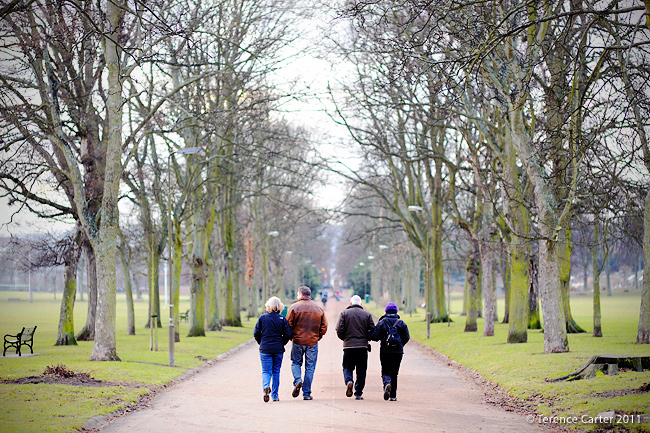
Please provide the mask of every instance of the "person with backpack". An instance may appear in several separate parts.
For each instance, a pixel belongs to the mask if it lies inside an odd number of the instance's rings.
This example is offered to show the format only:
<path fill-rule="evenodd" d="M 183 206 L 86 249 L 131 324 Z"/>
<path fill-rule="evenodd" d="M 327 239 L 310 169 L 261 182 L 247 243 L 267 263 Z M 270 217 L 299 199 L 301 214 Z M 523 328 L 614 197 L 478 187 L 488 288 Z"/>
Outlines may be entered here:
<path fill-rule="evenodd" d="M 375 341 L 380 341 L 380 358 L 384 400 L 396 401 L 397 382 L 397 378 L 404 351 L 403 350 L 404 345 L 409 341 L 410 335 L 406 323 L 399 318 L 397 305 L 390 301 L 385 308 L 385 314 L 379 320 L 372 334 L 371 339 Z"/>

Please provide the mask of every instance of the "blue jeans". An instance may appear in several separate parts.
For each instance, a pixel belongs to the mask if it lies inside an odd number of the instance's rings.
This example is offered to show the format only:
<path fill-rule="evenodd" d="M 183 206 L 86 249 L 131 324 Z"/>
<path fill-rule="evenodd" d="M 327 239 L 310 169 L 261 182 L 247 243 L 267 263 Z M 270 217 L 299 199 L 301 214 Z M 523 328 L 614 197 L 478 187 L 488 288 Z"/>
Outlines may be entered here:
<path fill-rule="evenodd" d="M 303 396 L 306 397 L 311 395 L 311 385 L 316 365 L 318 353 L 318 344 L 311 346 L 300 345 L 292 342 L 291 359 L 292 364 L 291 368 L 294 379 L 293 386 L 302 381 Z M 301 369 L 303 362 L 303 356 L 305 361 L 305 370 L 304 379 L 301 379 Z"/>
<path fill-rule="evenodd" d="M 260 353 L 260 356 L 262 368 L 262 374 L 263 390 L 266 386 L 271 388 L 271 395 L 272 399 L 278 399 L 279 382 L 280 378 L 280 373 L 283 357 L 283 353 L 275 354 L 270 354 Z"/>

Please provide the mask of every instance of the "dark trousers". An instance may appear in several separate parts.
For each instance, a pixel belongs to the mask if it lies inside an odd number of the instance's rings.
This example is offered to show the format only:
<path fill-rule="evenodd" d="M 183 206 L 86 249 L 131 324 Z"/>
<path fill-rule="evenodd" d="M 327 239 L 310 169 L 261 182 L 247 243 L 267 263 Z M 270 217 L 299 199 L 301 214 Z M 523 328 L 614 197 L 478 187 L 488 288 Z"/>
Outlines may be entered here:
<path fill-rule="evenodd" d="M 396 398 L 397 383 L 397 379 L 401 362 L 403 355 L 402 353 L 380 353 L 381 372 L 383 385 L 391 384 L 390 398 Z"/>
<path fill-rule="evenodd" d="M 354 391 L 355 396 L 362 396 L 364 387 L 365 387 L 367 367 L 368 355 L 367 348 L 351 348 L 343 350 L 343 371 L 345 383 L 354 382 L 353 377 L 353 373 L 356 368 L 357 379 L 354 386 L 355 392 Z"/>

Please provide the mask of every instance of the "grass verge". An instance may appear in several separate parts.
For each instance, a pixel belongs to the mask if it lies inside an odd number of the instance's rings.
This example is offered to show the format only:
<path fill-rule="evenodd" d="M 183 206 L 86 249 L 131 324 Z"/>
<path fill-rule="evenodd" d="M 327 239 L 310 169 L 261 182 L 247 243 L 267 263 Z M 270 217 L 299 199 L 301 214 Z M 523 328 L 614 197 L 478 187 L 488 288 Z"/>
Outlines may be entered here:
<path fill-rule="evenodd" d="M 168 367 L 168 345 L 166 328 L 157 329 L 158 351 L 149 351 L 150 330 L 143 328 L 148 309 L 146 299 L 135 303 L 136 336 L 126 336 L 126 306 L 124 298 L 118 296 L 117 316 L 117 352 L 122 362 L 89 362 L 93 342 L 81 342 L 76 346 L 54 346 L 57 334 L 60 298 L 55 300 L 52 294 L 34 293 L 34 302 L 30 303 L 25 292 L 0 292 L 0 333 L 15 334 L 24 326 L 37 325 L 34 344 L 35 356 L 12 357 L 0 358 L 0 390 L 0 398 L 4 404 L 0 415 L 0 431 L 61 433 L 78 431 L 88 419 L 132 407 L 139 399 L 187 372 L 250 339 L 255 322 L 245 320 L 241 328 L 227 327 L 222 331 L 207 332 L 205 337 L 186 338 L 189 324 L 181 323 L 180 328 L 181 341 L 175 344 L 175 367 Z M 75 373 L 88 373 L 92 378 L 111 383 L 111 386 L 83 386 L 41 383 L 37 384 L 12 384 L 5 381 L 25 377 L 42 375 L 47 366 L 64 365 Z M 78 302 L 75 308 L 75 329 L 80 330 L 85 322 L 86 302 Z M 189 299 L 181 299 L 181 312 L 189 308 Z M 21 298 L 20 302 L 7 300 Z"/>
<path fill-rule="evenodd" d="M 594 354 L 650 355 L 650 346 L 634 344 L 638 324 L 640 293 L 625 293 L 601 298 L 603 338 L 592 338 L 591 297 L 572 294 L 571 303 L 574 319 L 588 332 L 569 335 L 570 352 L 561 354 L 543 354 L 543 333 L 538 330 L 528 330 L 528 343 L 506 344 L 508 324 L 496 324 L 494 337 L 483 337 L 483 320 L 479 319 L 478 332 L 464 333 L 465 317 L 452 313 L 452 323 L 431 324 L 431 337 L 427 340 L 423 309 L 412 315 L 401 314 L 408 325 L 413 338 L 456 361 L 498 385 L 522 404 L 533 408 L 541 416 L 554 419 L 546 422 L 585 431 L 615 431 L 650 432 L 650 392 L 631 393 L 650 381 L 650 372 L 623 372 L 616 376 L 598 375 L 595 379 L 551 383 L 546 381 L 574 371 L 580 367 Z M 615 410 L 618 419 L 610 426 L 595 423 L 593 419 L 598 413 Z M 462 298 L 453 298 L 451 312 L 462 310 Z M 371 302 L 369 310 L 379 317 L 384 312 Z M 504 305 L 501 299 L 498 310 L 503 318 Z M 535 422 L 545 422 L 539 416 Z M 560 418 L 569 422 L 559 422 Z"/>

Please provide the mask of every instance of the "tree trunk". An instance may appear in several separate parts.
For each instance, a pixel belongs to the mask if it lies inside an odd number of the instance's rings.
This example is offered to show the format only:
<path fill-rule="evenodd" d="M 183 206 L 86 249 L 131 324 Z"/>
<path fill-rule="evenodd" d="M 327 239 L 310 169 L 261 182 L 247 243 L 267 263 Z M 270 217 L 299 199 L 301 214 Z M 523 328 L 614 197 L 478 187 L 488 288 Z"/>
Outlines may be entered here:
<path fill-rule="evenodd" d="M 538 266 L 536 258 L 531 256 L 529 263 L 530 284 L 529 293 L 529 310 L 528 329 L 542 329 L 539 308 L 538 289 L 539 285 L 538 272 Z"/>
<path fill-rule="evenodd" d="M 480 253 L 478 241 L 472 237 L 472 251 L 468 259 L 466 271 L 467 272 L 466 279 L 468 288 L 467 289 L 468 294 L 467 301 L 468 310 L 466 318 L 466 323 L 464 332 L 477 332 L 477 321 L 479 304 L 478 300 L 477 279 L 478 281 Z"/>
<path fill-rule="evenodd" d="M 173 251 L 172 272 L 173 276 L 171 289 L 172 291 L 171 297 L 173 301 L 174 330 L 175 334 L 174 338 L 176 342 L 180 342 L 180 304 L 180 282 L 182 267 L 182 236 L 180 219 L 176 218 L 172 219 L 174 227 L 172 247 Z"/>
<path fill-rule="evenodd" d="M 494 329 L 496 318 L 496 285 L 494 264 L 495 264 L 492 240 L 492 233 L 493 221 L 491 204 L 487 203 L 484 208 L 483 215 L 483 240 L 481 244 L 482 278 L 482 289 L 484 293 L 485 308 L 484 319 L 484 336 L 494 336 Z"/>
<path fill-rule="evenodd" d="M 187 337 L 205 336 L 205 283 L 208 271 L 204 252 L 206 249 L 204 245 L 207 240 L 202 229 L 203 224 L 197 221 L 198 215 L 194 214 L 195 221 L 193 225 L 193 248 L 191 261 L 190 304 L 191 315 L 190 316 L 190 328 Z"/>
<path fill-rule="evenodd" d="M 560 353 L 567 352 L 569 349 L 564 316 L 564 311 L 561 304 L 560 290 L 559 267 L 556 247 L 557 243 L 545 239 L 539 240 L 540 284 L 540 294 L 544 324 L 544 353 Z M 543 233 L 545 229 L 542 229 L 543 237 L 549 237 L 550 233 Z M 539 218 L 543 221 L 549 221 L 541 214 Z M 543 222 L 540 225 L 550 231 L 545 223 Z"/>
<path fill-rule="evenodd" d="M 521 144 L 514 141 L 522 141 L 518 129 L 523 128 L 521 108 L 510 114 L 510 126 L 506 140 L 506 151 L 507 165 L 504 169 L 506 180 L 507 198 L 505 206 L 506 216 L 509 220 L 513 231 L 510 235 L 509 251 L 510 265 L 509 325 L 507 343 L 518 343 L 527 342 L 528 306 L 529 274 L 528 276 L 529 251 L 528 240 L 530 216 L 528 210 L 524 207 L 519 176 L 517 158 L 517 152 Z"/>
<path fill-rule="evenodd" d="M 93 341 L 95 336 L 95 323 L 97 307 L 97 270 L 95 253 L 92 245 L 85 240 L 82 245 L 85 255 L 87 282 L 87 294 L 88 299 L 86 323 L 76 336 L 76 341 Z"/>
<path fill-rule="evenodd" d="M 504 287 L 504 301 L 505 305 L 504 310 L 504 318 L 502 323 L 509 323 L 510 307 L 509 309 L 510 302 L 511 284 L 510 261 L 508 255 L 507 246 L 507 242 L 505 249 L 502 243 L 502 250 L 500 255 L 501 263 L 502 279 Z"/>
<path fill-rule="evenodd" d="M 79 246 L 80 231 L 81 227 L 77 226 L 77 231 L 72 243 L 68 247 L 66 252 L 64 272 L 64 287 L 61 306 L 57 340 L 54 346 L 71 345 L 77 345 L 74 334 L 74 320 L 73 316 L 76 293 L 77 270 L 81 249 Z"/>
<path fill-rule="evenodd" d="M 218 279 L 216 274 L 218 268 L 217 264 L 212 261 L 211 260 L 208 272 L 209 272 L 208 282 L 207 299 L 206 306 L 207 304 L 207 329 L 210 331 L 222 331 L 221 318 L 219 312 L 218 298 L 217 291 Z"/>
<path fill-rule="evenodd" d="M 242 326 L 241 318 L 237 300 L 238 294 L 238 277 L 235 244 L 236 229 L 235 224 L 235 212 L 236 206 L 231 202 L 231 207 L 223 212 L 224 214 L 224 240 L 225 270 L 224 275 L 225 279 L 226 301 L 226 307 L 225 324 L 228 326 Z M 264 304 L 268 299 L 261 299 Z"/>
<path fill-rule="evenodd" d="M 650 263 L 650 189 L 645 199 L 644 222 L 644 232 L 643 243 L 644 261 L 642 286 L 641 295 L 641 301 L 639 321 L 636 343 L 641 344 L 650 344 L 650 266 L 647 265 Z"/>
<path fill-rule="evenodd" d="M 612 296 L 611 279 L 611 262 L 610 257 L 608 257 L 605 263 L 606 281 L 607 292 L 607 296 L 610 297 Z"/>
<path fill-rule="evenodd" d="M 432 207 L 433 223 L 432 231 L 433 261 L 434 293 L 433 299 L 434 315 L 432 322 L 446 322 L 450 321 L 445 300 L 444 271 L 443 265 L 442 244 L 443 234 L 441 201 L 439 187 L 437 187 L 434 196 L 435 201 Z M 436 183 L 438 186 L 440 182 L 438 179 L 441 168 L 437 166 L 436 171 Z"/>
<path fill-rule="evenodd" d="M 571 256 L 573 245 L 572 236 L 570 230 L 566 229 L 562 229 L 560 237 L 560 241 L 558 245 L 559 251 L 560 278 L 562 302 L 564 309 L 567 332 L 570 333 L 584 333 L 585 331 L 575 321 L 572 316 L 570 302 L 570 287 L 571 265 Z"/>
<path fill-rule="evenodd" d="M 513 234 L 510 246 L 510 284 L 509 327 L 507 341 L 509 343 L 518 343 L 527 342 L 528 308 L 528 292 L 530 284 L 528 270 L 528 247 L 526 244 L 526 240 Z"/>
<path fill-rule="evenodd" d="M 591 250 L 593 277 L 593 337 L 602 337 L 601 313 L 600 300 L 600 282 L 601 268 L 598 260 L 599 250 L 598 244 L 599 240 L 599 233 L 597 220 L 595 221 L 593 230 L 594 236 L 594 246 Z"/>
<path fill-rule="evenodd" d="M 116 278 L 115 265 L 117 245 L 117 230 L 112 224 L 117 223 L 116 218 L 103 218 L 100 238 L 93 245 L 96 252 L 98 285 L 97 286 L 97 309 L 94 344 L 90 359 L 92 361 L 120 361 L 116 349 L 115 329 L 116 307 Z M 102 212 L 103 216 L 111 211 Z M 118 209 L 115 205 L 114 212 Z"/>
<path fill-rule="evenodd" d="M 107 72 L 107 107 L 108 127 L 106 143 L 106 161 L 101 216 L 101 227 L 97 227 L 99 233 L 89 233 L 97 259 L 97 312 L 94 344 L 90 359 L 92 361 L 120 361 L 116 349 L 115 329 L 116 307 L 116 276 L 115 267 L 119 221 L 118 212 L 119 187 L 121 174 L 122 134 L 123 121 L 122 117 L 124 100 L 122 94 L 123 71 L 121 65 L 121 48 L 118 43 L 122 34 L 123 16 L 127 7 L 123 1 L 106 3 L 106 15 L 110 28 L 103 42 Z"/>
<path fill-rule="evenodd" d="M 135 330 L 135 325 L 134 308 L 132 288 L 132 281 L 129 261 L 125 249 L 127 247 L 119 247 L 119 254 L 121 262 L 125 286 L 125 292 L 127 308 L 127 335 L 136 335 Z"/>
<path fill-rule="evenodd" d="M 156 315 L 154 326 L 161 328 L 160 292 L 159 287 L 160 260 L 160 256 L 157 252 L 157 250 L 153 245 L 149 245 L 149 257 L 147 261 L 148 270 L 147 275 L 149 299 L 148 312 L 148 316 L 145 328 L 152 326 L 152 316 Z"/>

